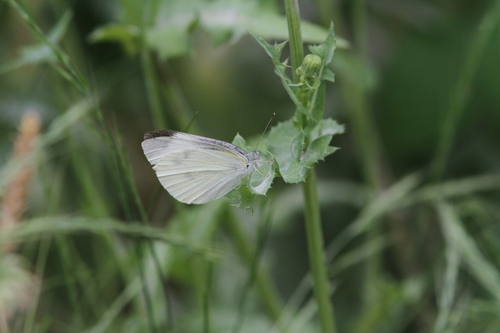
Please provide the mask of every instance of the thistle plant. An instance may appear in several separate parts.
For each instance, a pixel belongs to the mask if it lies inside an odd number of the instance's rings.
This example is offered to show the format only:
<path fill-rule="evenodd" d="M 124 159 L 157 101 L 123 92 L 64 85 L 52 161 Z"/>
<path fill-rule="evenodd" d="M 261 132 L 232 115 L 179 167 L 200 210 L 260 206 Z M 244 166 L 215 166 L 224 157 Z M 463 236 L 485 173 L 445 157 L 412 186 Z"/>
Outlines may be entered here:
<path fill-rule="evenodd" d="M 253 35 L 273 61 L 275 72 L 279 77 L 290 98 L 294 102 L 296 109 L 292 119 L 281 123 L 271 129 L 267 142 L 268 148 L 276 162 L 274 166 L 278 175 L 287 183 L 297 183 L 304 182 L 304 192 L 306 223 L 310 261 L 314 284 L 314 290 L 321 324 L 323 332 L 335 332 L 335 327 L 333 317 L 333 310 L 329 300 L 329 291 L 326 272 L 319 208 L 316 191 L 316 182 L 314 170 L 314 165 L 338 149 L 329 145 L 333 135 L 344 133 L 344 127 L 332 119 L 323 119 L 326 81 L 334 81 L 334 75 L 326 66 L 331 62 L 336 44 L 334 32 L 332 24 L 325 40 L 322 44 L 308 47 L 311 53 L 306 56 L 298 68 L 292 68 L 299 82 L 295 82 L 286 73 L 287 67 L 287 61 L 281 61 L 281 54 L 287 42 L 275 45 L 269 45 L 263 38 Z M 290 45 L 297 45 L 296 41 Z"/>

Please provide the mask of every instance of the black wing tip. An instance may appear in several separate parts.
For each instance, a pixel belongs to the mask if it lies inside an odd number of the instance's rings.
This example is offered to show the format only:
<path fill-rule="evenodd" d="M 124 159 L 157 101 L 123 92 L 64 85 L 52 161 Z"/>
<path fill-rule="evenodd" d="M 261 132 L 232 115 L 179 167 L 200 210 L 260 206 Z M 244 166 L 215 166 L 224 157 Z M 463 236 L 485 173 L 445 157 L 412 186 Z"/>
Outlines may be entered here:
<path fill-rule="evenodd" d="M 144 134 L 144 140 L 153 139 L 153 138 L 162 137 L 169 137 L 173 136 L 176 132 L 177 131 L 169 130 L 152 130 L 154 131 L 150 131 Z"/>

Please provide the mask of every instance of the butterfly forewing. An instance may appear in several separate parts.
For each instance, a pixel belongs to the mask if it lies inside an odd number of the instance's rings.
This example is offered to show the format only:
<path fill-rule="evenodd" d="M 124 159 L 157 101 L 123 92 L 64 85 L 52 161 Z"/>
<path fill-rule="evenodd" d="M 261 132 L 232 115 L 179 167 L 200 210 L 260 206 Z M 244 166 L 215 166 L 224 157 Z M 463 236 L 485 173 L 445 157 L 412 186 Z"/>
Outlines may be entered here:
<path fill-rule="evenodd" d="M 175 198 L 181 202 L 198 204 L 205 203 L 220 198 L 239 185 L 242 178 L 251 171 L 250 162 L 247 154 L 240 148 L 226 142 L 216 140 L 174 131 L 154 131 L 146 133 L 142 146 L 147 159 L 152 165 L 163 187 Z"/>

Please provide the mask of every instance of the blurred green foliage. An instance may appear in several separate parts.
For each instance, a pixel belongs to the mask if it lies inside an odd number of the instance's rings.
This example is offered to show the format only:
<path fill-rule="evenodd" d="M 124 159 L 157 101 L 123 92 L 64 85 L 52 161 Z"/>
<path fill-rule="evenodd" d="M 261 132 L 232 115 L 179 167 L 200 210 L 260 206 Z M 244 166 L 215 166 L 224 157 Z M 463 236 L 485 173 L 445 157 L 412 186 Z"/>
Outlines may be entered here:
<path fill-rule="evenodd" d="M 0 244 L 18 243 L 17 255 L 4 251 L 0 265 L 0 332 L 232 332 L 319 332 L 309 278 L 300 189 L 278 180 L 251 212 L 238 211 L 225 200 L 190 208 L 177 203 L 161 188 L 139 146 L 144 132 L 164 126 L 229 141 L 238 133 L 248 141 L 259 136 L 274 111 L 278 122 L 292 118 L 295 107 L 274 71 L 272 62 L 247 29 L 271 43 L 288 39 L 282 3 L 267 0 L 165 1 L 7 1 L 0 3 L 0 199 L 19 168 L 30 164 L 37 171 L 29 186 L 23 217 L 13 232 L 1 231 Z M 342 148 L 318 164 L 318 189 L 338 332 L 500 332 L 500 154 L 500 42 L 500 1 L 300 1 L 306 44 L 322 42 L 332 20 L 341 42 L 328 69 L 335 73 L 335 83 L 327 83 L 325 116 L 345 125 L 346 133 L 333 138 L 332 145 Z M 38 112 L 44 128 L 30 155 L 19 161 L 10 158 L 21 117 L 28 110 Z M 8 292 L 26 285 L 21 302 L 13 304 Z"/>

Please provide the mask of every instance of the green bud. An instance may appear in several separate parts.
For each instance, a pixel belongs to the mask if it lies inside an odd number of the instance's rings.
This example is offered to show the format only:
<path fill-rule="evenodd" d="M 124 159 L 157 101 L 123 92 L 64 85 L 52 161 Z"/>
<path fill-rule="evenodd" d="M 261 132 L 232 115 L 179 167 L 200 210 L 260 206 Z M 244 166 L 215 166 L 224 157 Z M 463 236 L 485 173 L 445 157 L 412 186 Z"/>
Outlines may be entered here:
<path fill-rule="evenodd" d="M 314 54 L 307 54 L 304 59 L 301 67 L 302 67 L 303 74 L 307 75 L 310 74 L 319 72 L 321 68 L 322 63 L 322 59 L 318 56 Z"/>
<path fill-rule="evenodd" d="M 322 60 L 319 56 L 312 54 L 308 54 L 304 59 L 302 65 L 296 70 L 296 74 L 300 76 L 300 82 L 305 84 L 307 87 L 307 89 L 315 89 L 319 87 L 320 83 L 319 73 L 321 69 L 322 64 Z"/>

